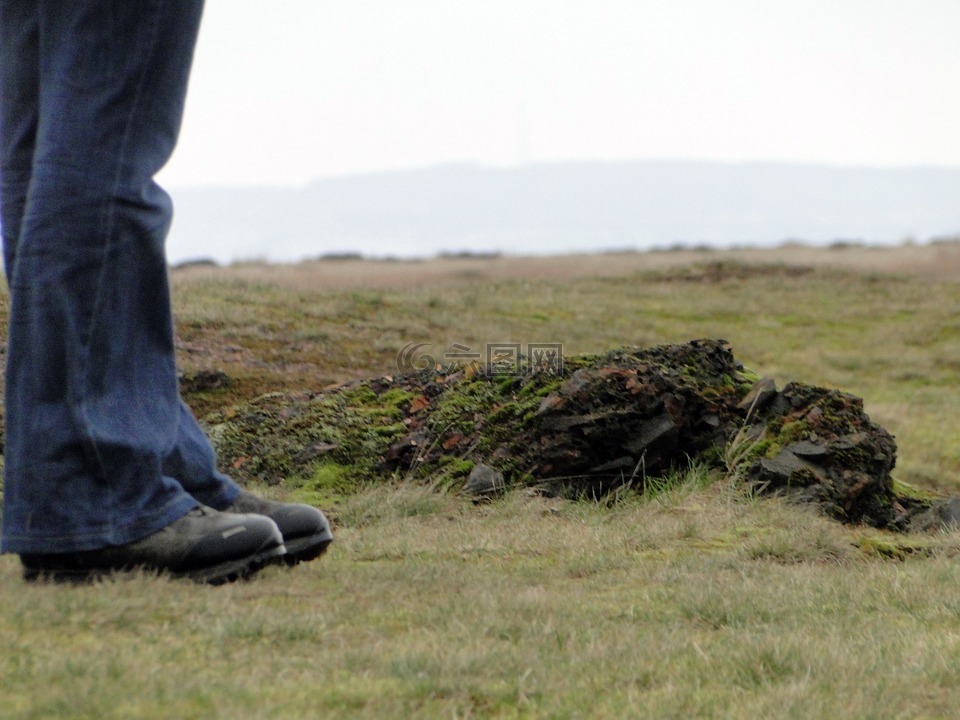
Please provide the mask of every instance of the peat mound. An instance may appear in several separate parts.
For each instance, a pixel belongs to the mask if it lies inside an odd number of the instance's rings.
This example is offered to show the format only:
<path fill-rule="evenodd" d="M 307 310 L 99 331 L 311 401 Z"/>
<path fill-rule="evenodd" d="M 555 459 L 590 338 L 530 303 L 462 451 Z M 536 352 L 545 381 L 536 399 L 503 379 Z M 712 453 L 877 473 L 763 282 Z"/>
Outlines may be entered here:
<path fill-rule="evenodd" d="M 942 525 L 951 505 L 895 493 L 891 472 L 897 455 L 893 437 L 865 415 L 861 398 L 836 390 L 792 382 L 779 391 L 771 380 L 758 378 L 738 363 L 725 340 L 702 339 L 683 344 L 613 350 L 607 353 L 563 358 L 563 362 L 523 371 L 484 365 L 432 367 L 361 380 L 312 392 L 272 393 L 205 418 L 225 470 L 239 479 L 277 483 L 286 478 L 335 478 L 344 483 L 391 477 L 450 480 L 479 495 L 491 495 L 510 485 L 530 485 L 552 494 L 595 496 L 629 484 L 641 490 L 647 480 L 694 461 L 713 465 L 757 492 L 783 495 L 816 505 L 833 518 L 891 529 L 922 529 Z"/>

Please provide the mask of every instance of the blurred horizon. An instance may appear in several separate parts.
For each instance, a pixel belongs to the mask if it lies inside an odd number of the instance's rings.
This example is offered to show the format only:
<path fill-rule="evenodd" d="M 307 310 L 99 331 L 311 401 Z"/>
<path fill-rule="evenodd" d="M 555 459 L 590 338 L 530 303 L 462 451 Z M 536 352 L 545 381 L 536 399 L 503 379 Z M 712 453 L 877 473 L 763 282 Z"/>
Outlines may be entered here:
<path fill-rule="evenodd" d="M 380 173 L 355 174 L 319 179 L 298 187 L 233 187 L 173 189 L 175 218 L 167 248 L 171 264 L 208 258 L 221 264 L 245 260 L 287 262 L 326 256 L 421 258 L 455 254 L 535 255 L 677 248 L 771 247 L 789 242 L 817 245 L 845 243 L 890 245 L 907 241 L 921 243 L 960 236 L 960 167 L 919 166 L 894 168 L 763 162 L 735 163 L 660 160 L 648 161 L 534 163 L 520 167 L 501 167 L 468 163 L 452 163 Z"/>

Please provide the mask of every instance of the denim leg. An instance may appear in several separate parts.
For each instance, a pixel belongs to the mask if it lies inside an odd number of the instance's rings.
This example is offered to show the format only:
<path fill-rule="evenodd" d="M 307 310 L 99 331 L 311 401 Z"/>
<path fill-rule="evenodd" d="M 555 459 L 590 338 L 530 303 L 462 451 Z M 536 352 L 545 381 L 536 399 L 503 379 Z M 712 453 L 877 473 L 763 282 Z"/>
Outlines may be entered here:
<path fill-rule="evenodd" d="M 0 47 L 4 48 L 3 60 L 0 64 L 0 189 L 0 229 L 2 233 L 4 268 L 9 287 L 31 172 L 38 117 L 38 80 L 39 58 L 38 26 L 35 6 L 26 2 L 1 2 L 0 7 Z"/>
<path fill-rule="evenodd" d="M 28 118 L 26 100 L 2 125 L 4 255 L 10 259 L 11 315 L 8 345 L 3 551 L 45 553 L 83 550 L 130 542 L 149 535 L 179 518 L 198 502 L 164 468 L 165 459 L 175 455 L 184 428 L 177 384 L 164 242 L 171 215 L 170 199 L 152 180 L 173 150 L 180 124 L 187 81 L 203 0 L 2 0 L 0 40 L 4 48 L 3 98 L 13 86 L 36 86 L 36 109 Z M 19 31 L 9 20 L 33 14 L 37 62 L 7 63 L 11 46 L 6 42 Z M 32 162 L 25 195 L 17 162 L 30 138 L 31 116 L 34 124 Z"/>
<path fill-rule="evenodd" d="M 217 471 L 215 453 L 206 435 L 200 427 L 188 406 L 181 401 L 177 440 L 172 451 L 167 455 L 162 466 L 165 474 L 179 479 L 183 487 L 195 498 L 203 504 L 219 510 L 224 509 L 234 501 L 240 493 L 240 489 L 232 479 Z"/>

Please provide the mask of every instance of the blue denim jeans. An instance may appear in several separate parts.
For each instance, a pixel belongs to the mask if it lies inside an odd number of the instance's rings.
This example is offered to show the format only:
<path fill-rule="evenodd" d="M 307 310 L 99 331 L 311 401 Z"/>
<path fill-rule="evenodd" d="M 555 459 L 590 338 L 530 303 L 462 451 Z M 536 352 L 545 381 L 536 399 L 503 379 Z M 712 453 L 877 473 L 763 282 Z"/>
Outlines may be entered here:
<path fill-rule="evenodd" d="M 169 197 L 152 179 L 172 153 L 180 127 L 188 77 L 203 5 L 202 0 L 0 0 L 0 202 L 4 263 L 11 299 L 7 357 L 2 552 L 49 553 L 86 550 L 138 541 L 177 520 L 200 502 L 220 509 L 233 501 L 240 488 L 216 470 L 213 449 L 179 395 L 164 243 L 172 212 Z"/>

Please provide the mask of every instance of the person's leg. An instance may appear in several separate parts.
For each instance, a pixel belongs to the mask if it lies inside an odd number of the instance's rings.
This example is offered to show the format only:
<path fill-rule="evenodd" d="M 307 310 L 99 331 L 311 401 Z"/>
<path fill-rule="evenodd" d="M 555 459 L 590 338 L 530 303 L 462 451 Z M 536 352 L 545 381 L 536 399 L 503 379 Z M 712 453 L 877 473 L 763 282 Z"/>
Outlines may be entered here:
<path fill-rule="evenodd" d="M 136 498 L 129 480 L 159 479 L 159 490 L 178 498 L 167 506 L 168 517 L 199 501 L 234 515 L 255 511 L 276 521 L 295 549 L 288 562 L 319 556 L 332 538 L 325 516 L 309 506 L 268 502 L 245 493 L 217 469 L 213 449 L 187 407 L 169 392 L 156 393 L 170 374 L 130 371 L 136 352 L 153 343 L 153 368 L 172 368 L 168 293 L 159 261 L 169 213 L 168 200 L 151 179 L 176 140 L 189 57 L 170 84 L 162 66 L 141 69 L 136 51 L 114 57 L 116 33 L 136 45 L 143 40 L 123 29 L 133 10 L 155 41 L 171 28 L 164 24 L 163 8 L 188 10 L 185 20 L 199 19 L 199 2 L 101 3 L 89 8 L 66 2 L 56 6 L 11 0 L 0 7 L 0 45 L 7 49 L 0 86 L 5 114 L 0 129 L 2 151 L 4 263 L 14 298 L 8 387 L 7 504 L 3 549 L 21 553 L 29 577 L 44 574 L 72 576 L 136 561 L 173 570 L 220 557 L 219 569 L 190 570 L 191 575 L 207 580 L 234 574 L 238 535 L 230 547 L 202 539 L 238 521 L 257 529 L 267 544 L 241 560 L 247 572 L 280 551 L 268 526 L 253 518 L 184 517 L 151 536 L 149 529 L 166 521 L 155 512 L 158 491 Z M 126 344 L 104 333 L 104 308 L 119 309 L 135 315 L 112 325 L 122 331 L 153 310 L 153 337 L 133 335 Z M 195 23 L 160 48 L 192 51 Z M 148 288 L 153 281 L 153 302 L 123 306 L 124 293 Z M 115 259 L 138 273 L 129 284 L 102 263 Z M 105 543 L 126 543 L 120 552 L 66 554 Z M 45 322 L 62 309 L 79 311 L 62 326 Z M 108 159 L 127 147 L 129 156 L 117 155 L 116 182 L 110 185 Z M 37 146 L 41 78 L 45 88 L 39 153 Z M 52 279 L 70 280 L 57 306 Z M 105 112 L 108 105 L 128 113 L 125 126 Z M 60 227 L 55 226 L 81 205 L 88 213 Z M 75 363 L 85 354 L 95 373 L 78 373 Z M 130 475 L 123 466 L 132 457 L 144 460 Z M 44 371 L 24 385 L 34 362 Z M 103 142 L 112 127 L 122 143 Z M 21 246 L 27 247 L 22 269 L 16 272 Z M 29 207 L 27 197 L 36 158 L 37 166 Z M 156 98 L 144 88 L 161 80 Z M 82 394 L 91 386 L 97 391 L 88 404 Z M 49 276 L 39 258 L 55 261 Z M 155 471 L 159 446 L 169 446 Z M 125 538 L 150 536 L 132 546 Z M 193 499 L 177 491 L 175 478 Z M 47 405 L 34 417 L 38 399 Z M 25 211 L 29 216 L 26 232 L 21 229 Z M 117 368 L 124 382 L 113 385 Z M 171 403 L 177 418 L 168 422 Z M 78 123 L 69 133 L 63 123 Z M 143 408 L 152 414 L 144 425 Z"/>
<path fill-rule="evenodd" d="M 15 260 L 21 223 L 30 179 L 38 119 L 39 47 L 37 14 L 34 4 L 27 2 L 2 2 L 0 6 L 0 47 L 4 48 L 4 58 L 0 65 L 0 137 L 3 141 L 0 145 L 0 228 L 2 232 L 4 269 L 9 284 Z"/>
<path fill-rule="evenodd" d="M 226 507 L 236 500 L 241 491 L 238 485 L 229 477 L 218 471 L 215 452 L 208 438 L 198 423 L 189 407 L 181 401 L 179 405 L 178 423 L 176 441 L 172 449 L 165 458 L 162 466 L 164 474 L 178 479 L 185 490 L 202 503 L 218 510 Z"/>
<path fill-rule="evenodd" d="M 197 502 L 176 479 L 162 472 L 162 463 L 176 445 L 181 411 L 176 378 L 164 242 L 171 213 L 169 199 L 152 178 L 170 156 L 178 134 L 191 58 L 202 8 L 201 0 L 4 0 L 2 40 L 17 33 L 8 23 L 30 6 L 36 13 L 38 111 L 30 179 L 19 228 L 5 228 L 8 215 L 16 221 L 18 172 L 4 170 L 4 235 L 11 289 L 11 313 L 7 377 L 3 550 L 22 554 L 78 551 L 128 543 L 147 537 L 185 515 Z M 14 144 L 6 125 L 3 137 L 4 148 Z"/>

